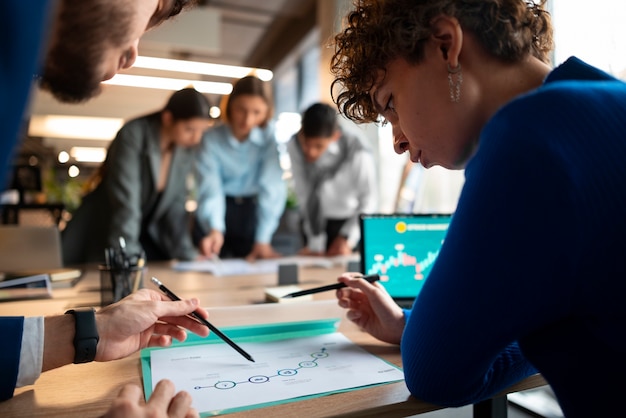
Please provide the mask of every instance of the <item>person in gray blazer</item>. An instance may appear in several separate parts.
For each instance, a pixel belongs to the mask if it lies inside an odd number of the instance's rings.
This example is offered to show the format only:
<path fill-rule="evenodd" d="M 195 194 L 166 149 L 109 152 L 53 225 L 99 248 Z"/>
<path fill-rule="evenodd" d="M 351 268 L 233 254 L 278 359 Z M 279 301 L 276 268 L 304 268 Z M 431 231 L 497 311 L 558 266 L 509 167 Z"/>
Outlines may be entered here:
<path fill-rule="evenodd" d="M 128 122 L 120 129 L 108 150 L 106 159 L 95 177 L 95 188 L 85 196 L 62 233 L 63 257 L 65 265 L 104 261 L 105 247 L 118 248 L 122 237 L 128 254 L 139 254 L 144 252 L 147 260 L 193 259 L 196 255 L 188 227 L 189 217 L 185 205 L 188 195 L 188 179 L 193 175 L 195 156 L 195 147 L 200 141 L 203 133 L 210 126 L 209 103 L 206 97 L 192 88 L 187 88 L 174 93 L 161 111 L 139 117 Z"/>

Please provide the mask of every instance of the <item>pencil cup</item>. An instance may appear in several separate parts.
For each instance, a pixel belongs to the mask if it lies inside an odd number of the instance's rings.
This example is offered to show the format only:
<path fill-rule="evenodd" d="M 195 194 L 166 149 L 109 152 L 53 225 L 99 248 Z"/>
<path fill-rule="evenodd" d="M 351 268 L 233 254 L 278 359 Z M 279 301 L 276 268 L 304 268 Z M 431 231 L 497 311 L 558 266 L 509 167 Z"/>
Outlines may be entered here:
<path fill-rule="evenodd" d="M 100 280 L 101 306 L 105 306 L 118 301 L 135 291 L 143 287 L 143 278 L 146 266 L 131 266 L 123 268 L 117 268 L 105 265 L 99 265 L 100 275 Z"/>

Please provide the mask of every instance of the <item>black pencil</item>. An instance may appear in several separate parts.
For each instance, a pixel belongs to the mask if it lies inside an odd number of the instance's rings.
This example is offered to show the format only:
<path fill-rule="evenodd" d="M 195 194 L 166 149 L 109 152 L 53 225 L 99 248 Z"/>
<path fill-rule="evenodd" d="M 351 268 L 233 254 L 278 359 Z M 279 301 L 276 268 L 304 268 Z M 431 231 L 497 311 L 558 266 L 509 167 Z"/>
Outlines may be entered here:
<path fill-rule="evenodd" d="M 195 311 L 189 315 L 200 322 L 207 327 L 220 338 L 229 345 L 237 351 L 248 360 L 252 362 L 256 362 L 250 355 L 224 334 L 217 328 Z M 174 301 L 180 300 L 181 299 L 177 296 L 160 282 L 157 278 L 153 277 L 152 276 L 151 280 L 164 294 Z"/>
<path fill-rule="evenodd" d="M 319 287 L 295 292 L 284 295 L 283 298 L 291 298 L 313 294 L 326 291 L 336 290 L 347 286 L 343 283 L 339 282 L 334 284 Z M 353 276 L 356 278 L 362 278 L 371 283 L 380 280 L 380 276 L 377 274 L 371 274 L 373 275 L 357 276 Z"/>

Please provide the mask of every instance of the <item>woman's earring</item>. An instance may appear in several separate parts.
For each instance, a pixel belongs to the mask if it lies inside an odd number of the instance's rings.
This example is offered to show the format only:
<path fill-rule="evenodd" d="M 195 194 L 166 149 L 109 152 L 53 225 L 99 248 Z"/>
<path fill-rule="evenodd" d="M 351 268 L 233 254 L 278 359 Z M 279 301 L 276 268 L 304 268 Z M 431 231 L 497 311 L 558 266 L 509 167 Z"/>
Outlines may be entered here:
<path fill-rule="evenodd" d="M 460 102 L 461 91 L 461 87 L 463 80 L 460 63 L 454 68 L 451 67 L 449 63 L 447 65 L 449 86 L 450 94 L 450 98 L 452 102 L 456 103 Z"/>

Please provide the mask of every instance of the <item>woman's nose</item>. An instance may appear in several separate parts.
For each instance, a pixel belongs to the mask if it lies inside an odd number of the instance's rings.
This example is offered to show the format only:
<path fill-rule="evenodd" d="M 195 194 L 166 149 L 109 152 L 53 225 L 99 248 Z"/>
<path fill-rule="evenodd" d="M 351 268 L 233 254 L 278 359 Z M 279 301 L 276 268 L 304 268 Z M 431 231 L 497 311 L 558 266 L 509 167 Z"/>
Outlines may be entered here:
<path fill-rule="evenodd" d="M 407 151 L 409 146 L 409 142 L 399 127 L 393 126 L 392 132 L 394 149 L 397 154 L 401 154 Z"/>

